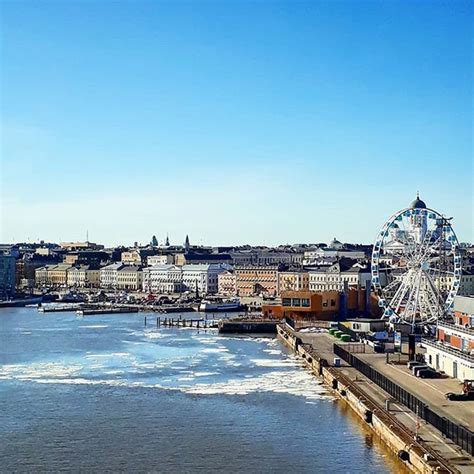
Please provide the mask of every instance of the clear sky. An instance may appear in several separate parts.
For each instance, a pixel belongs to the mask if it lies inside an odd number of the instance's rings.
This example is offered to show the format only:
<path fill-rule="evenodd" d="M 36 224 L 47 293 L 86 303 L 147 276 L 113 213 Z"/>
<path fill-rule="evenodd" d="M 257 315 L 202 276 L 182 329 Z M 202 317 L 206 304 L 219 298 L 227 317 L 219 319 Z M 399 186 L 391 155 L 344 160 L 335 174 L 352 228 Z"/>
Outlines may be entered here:
<path fill-rule="evenodd" d="M 202 1 L 5 1 L 1 2 L 2 217 L 0 241 L 83 240 L 88 229 L 90 240 L 107 244 L 147 242 L 154 233 L 162 241 L 169 232 L 171 243 L 182 243 L 187 232 L 192 243 L 227 244 L 269 244 L 326 241 L 335 236 L 342 241 L 372 242 L 382 224 L 394 212 L 408 205 L 418 191 L 430 207 L 455 218 L 453 224 L 460 240 L 473 240 L 473 89 L 473 3 L 469 1 L 290 1 L 286 2 Z"/>

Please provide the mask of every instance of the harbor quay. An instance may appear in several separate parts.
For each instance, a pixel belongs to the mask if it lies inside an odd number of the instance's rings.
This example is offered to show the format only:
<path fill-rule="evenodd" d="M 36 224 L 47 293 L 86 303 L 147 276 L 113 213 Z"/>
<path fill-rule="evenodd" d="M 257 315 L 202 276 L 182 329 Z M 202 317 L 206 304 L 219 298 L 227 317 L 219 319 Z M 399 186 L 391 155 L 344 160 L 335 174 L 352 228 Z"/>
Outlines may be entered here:
<path fill-rule="evenodd" d="M 424 380 L 414 377 L 407 369 L 398 356 L 395 361 L 387 362 L 386 354 L 376 354 L 372 347 L 365 344 L 352 342 L 344 343 L 327 332 L 305 332 L 309 326 L 297 331 L 285 322 L 277 326 L 279 339 L 304 361 L 305 365 L 318 377 L 322 378 L 328 387 L 361 418 L 399 458 L 400 462 L 413 472 L 422 473 L 440 472 L 453 473 L 469 473 L 474 471 L 474 459 L 472 455 L 472 437 L 470 439 L 471 452 L 464 451 L 458 444 L 421 417 L 421 414 L 408 408 L 409 396 L 420 401 L 426 407 L 430 407 L 445 419 L 452 420 L 453 424 L 463 428 L 472 435 L 474 406 L 474 401 L 467 401 L 460 405 L 456 402 L 446 402 L 443 391 L 459 390 L 459 384 L 451 379 Z M 364 363 L 372 372 L 372 377 L 367 376 L 357 368 L 351 365 L 339 356 L 344 352 L 351 355 Z M 390 381 L 395 389 L 401 386 L 408 397 L 398 399 L 381 387 L 383 381 Z"/>

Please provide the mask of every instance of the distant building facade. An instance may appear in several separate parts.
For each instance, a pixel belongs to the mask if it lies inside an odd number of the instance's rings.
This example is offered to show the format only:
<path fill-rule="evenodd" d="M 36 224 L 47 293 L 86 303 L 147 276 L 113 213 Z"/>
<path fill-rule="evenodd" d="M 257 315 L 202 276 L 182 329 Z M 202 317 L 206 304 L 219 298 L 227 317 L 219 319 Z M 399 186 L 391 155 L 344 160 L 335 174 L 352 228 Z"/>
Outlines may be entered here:
<path fill-rule="evenodd" d="M 16 280 L 16 260 L 14 256 L 0 253 L 0 298 L 13 294 L 15 292 Z"/>
<path fill-rule="evenodd" d="M 117 277 L 118 271 L 125 266 L 121 263 L 117 262 L 106 266 L 100 269 L 100 284 L 101 288 L 109 289 L 113 289 L 117 287 Z"/>
<path fill-rule="evenodd" d="M 259 295 L 276 296 L 278 292 L 278 273 L 279 267 L 275 265 L 263 267 L 254 265 L 236 266 L 235 268 L 236 286 L 236 292 L 238 296 L 245 297 Z"/>
<path fill-rule="evenodd" d="M 131 266 L 124 266 L 117 270 L 116 279 L 116 288 L 120 290 L 128 290 L 135 291 L 142 290 L 142 274 L 143 276 L 142 268 L 139 266 L 129 265 Z"/>
<path fill-rule="evenodd" d="M 340 261 L 328 266 L 323 266 L 309 270 L 309 291 L 331 291 L 329 290 L 341 291 L 344 289 L 344 285 L 347 284 L 349 288 L 364 288 L 371 285 L 371 273 L 368 267 L 358 265 L 351 262 L 347 263 Z"/>
<path fill-rule="evenodd" d="M 236 276 L 234 271 L 226 270 L 218 275 L 218 294 L 222 296 L 235 296 L 237 292 L 236 287 Z"/>
<path fill-rule="evenodd" d="M 92 268 L 87 265 L 78 265 L 70 268 L 67 273 L 67 283 L 69 287 L 86 288 L 94 288 L 99 287 L 100 283 L 100 270 L 97 268 Z"/>
<path fill-rule="evenodd" d="M 309 291 L 309 275 L 308 271 L 301 270 L 297 270 L 291 271 L 278 271 L 278 292 L 279 294 L 284 291 Z"/>

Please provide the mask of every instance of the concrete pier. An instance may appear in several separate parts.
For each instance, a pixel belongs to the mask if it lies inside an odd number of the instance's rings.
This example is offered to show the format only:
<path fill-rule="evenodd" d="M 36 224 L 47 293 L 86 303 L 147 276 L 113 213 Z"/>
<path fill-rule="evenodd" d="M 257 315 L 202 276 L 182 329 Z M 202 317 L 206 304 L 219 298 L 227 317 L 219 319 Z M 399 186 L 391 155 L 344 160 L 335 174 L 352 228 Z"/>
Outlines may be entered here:
<path fill-rule="evenodd" d="M 419 421 L 398 404 L 386 403 L 392 397 L 344 361 L 335 365 L 332 338 L 326 334 L 300 334 L 284 323 L 277 327 L 279 339 L 301 357 L 308 369 L 321 378 L 337 397 L 345 402 L 363 421 L 398 457 L 401 463 L 413 472 L 426 474 L 435 472 L 452 473 L 474 473 L 474 464 L 471 457 L 464 454 L 448 440 L 436 434 L 436 429 Z M 358 348 L 354 347 L 354 351 L 361 352 Z"/>

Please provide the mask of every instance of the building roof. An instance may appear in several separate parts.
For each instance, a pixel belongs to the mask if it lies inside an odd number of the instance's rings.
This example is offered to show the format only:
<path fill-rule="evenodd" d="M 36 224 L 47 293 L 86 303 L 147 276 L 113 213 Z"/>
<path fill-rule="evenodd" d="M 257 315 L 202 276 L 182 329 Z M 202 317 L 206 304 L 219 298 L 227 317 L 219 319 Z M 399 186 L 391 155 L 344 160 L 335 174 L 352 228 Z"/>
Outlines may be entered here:
<path fill-rule="evenodd" d="M 101 270 L 118 270 L 124 266 L 121 262 L 117 262 L 108 265 L 101 268 Z"/>
<path fill-rule="evenodd" d="M 213 261 L 232 260 L 231 254 L 219 253 L 195 253 L 189 252 L 185 254 L 185 258 L 187 262 L 198 261 Z"/>
<path fill-rule="evenodd" d="M 419 193 L 417 193 L 417 196 L 415 200 L 413 201 L 412 202 L 409 207 L 413 209 L 426 209 L 427 206 L 426 206 L 425 202 L 420 199 L 419 197 Z"/>
<path fill-rule="evenodd" d="M 122 268 L 118 269 L 118 272 L 123 273 L 135 273 L 143 271 L 141 266 L 135 266 L 131 265 L 129 266 L 123 266 Z"/>
<path fill-rule="evenodd" d="M 178 266 L 173 264 L 158 264 L 147 267 L 146 270 L 164 271 L 169 270 L 174 268 L 179 270 L 182 269 Z"/>
<path fill-rule="evenodd" d="M 474 315 L 474 296 L 456 296 L 454 300 L 454 311 L 457 311 L 471 315 Z"/>

